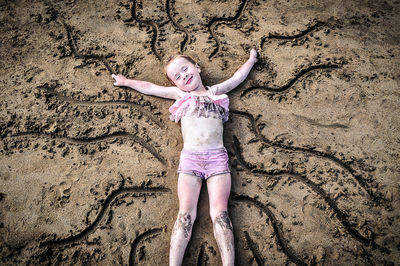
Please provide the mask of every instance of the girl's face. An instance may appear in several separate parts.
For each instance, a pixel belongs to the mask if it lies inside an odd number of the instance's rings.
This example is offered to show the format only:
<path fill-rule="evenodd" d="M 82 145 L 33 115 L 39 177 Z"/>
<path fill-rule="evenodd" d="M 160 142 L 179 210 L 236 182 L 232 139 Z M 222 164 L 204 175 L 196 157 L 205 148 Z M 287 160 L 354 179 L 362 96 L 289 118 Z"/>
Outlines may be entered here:
<path fill-rule="evenodd" d="M 195 65 L 186 59 L 182 57 L 177 57 L 170 62 L 167 67 L 166 71 L 167 75 L 171 81 L 173 81 L 176 86 L 180 89 L 187 92 L 193 91 L 198 89 L 202 84 L 200 73 L 201 71 L 198 65 Z"/>

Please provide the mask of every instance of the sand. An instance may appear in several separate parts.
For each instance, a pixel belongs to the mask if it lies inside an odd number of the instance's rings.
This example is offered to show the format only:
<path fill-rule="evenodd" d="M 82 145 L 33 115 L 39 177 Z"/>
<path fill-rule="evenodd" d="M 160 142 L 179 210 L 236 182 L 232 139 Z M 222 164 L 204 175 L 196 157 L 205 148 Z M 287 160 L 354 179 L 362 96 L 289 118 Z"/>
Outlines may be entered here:
<path fill-rule="evenodd" d="M 130 77 L 168 86 L 161 63 L 168 55 L 181 51 L 194 57 L 200 63 L 204 83 L 211 85 L 228 79 L 248 57 L 251 46 L 260 48 L 260 59 L 245 82 L 230 93 L 231 109 L 229 120 L 225 125 L 224 139 L 230 158 L 232 185 L 229 210 L 234 229 L 237 265 L 324 265 L 400 265 L 400 188 L 399 85 L 400 1 L 378 1 L 278 1 L 245 0 L 227 1 L 110 1 L 17 1 L 0 2 L 1 59 L 0 122 L 0 265 L 32 264 L 123 265 L 167 265 L 170 235 L 177 214 L 176 173 L 182 142 L 179 125 L 169 120 L 168 108 L 173 101 L 139 94 L 132 89 L 113 87 L 112 73 L 120 73 Z M 219 251 L 213 236 L 209 213 L 207 189 L 204 184 L 199 200 L 198 214 L 183 265 L 221 265 Z"/>

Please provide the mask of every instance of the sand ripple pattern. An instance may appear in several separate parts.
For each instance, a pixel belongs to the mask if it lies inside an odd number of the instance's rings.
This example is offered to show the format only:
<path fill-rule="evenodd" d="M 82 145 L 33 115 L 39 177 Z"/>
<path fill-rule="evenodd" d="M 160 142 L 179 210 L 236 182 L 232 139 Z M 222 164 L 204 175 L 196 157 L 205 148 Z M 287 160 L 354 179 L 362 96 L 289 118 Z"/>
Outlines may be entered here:
<path fill-rule="evenodd" d="M 246 213 L 238 213 L 235 209 L 245 206 L 250 207 L 245 210 L 252 214 L 258 212 L 267 221 L 256 225 L 252 224 L 245 228 L 235 228 L 235 237 L 248 248 L 248 253 L 253 258 L 248 258 L 239 251 L 237 253 L 240 260 L 262 265 L 274 263 L 268 260 L 269 255 L 262 252 L 266 247 L 262 246 L 268 236 L 262 237 L 253 233 L 253 226 L 273 232 L 271 237 L 276 243 L 278 255 L 287 258 L 285 262 L 300 265 L 313 264 L 312 254 L 306 254 L 293 244 L 289 228 L 285 228 L 278 213 L 282 211 L 266 200 L 269 196 L 263 193 L 267 190 L 278 194 L 276 185 L 267 188 L 266 182 L 287 179 L 307 188 L 306 192 L 325 205 L 328 212 L 332 214 L 331 218 L 345 233 L 342 239 L 351 241 L 362 247 L 362 251 L 356 250 L 345 250 L 355 256 L 365 256 L 364 261 L 357 261 L 356 264 L 367 262 L 374 264 L 370 257 L 390 254 L 386 240 L 377 230 L 371 230 L 370 234 L 363 232 L 362 227 L 352 221 L 341 201 L 330 193 L 323 184 L 318 183 L 304 172 L 300 172 L 295 169 L 292 162 L 288 162 L 285 169 L 266 170 L 262 164 L 251 164 L 251 158 L 245 156 L 243 150 L 247 143 L 241 143 L 243 136 L 255 136 L 248 143 L 258 142 L 264 148 L 273 148 L 274 152 L 308 157 L 335 165 L 357 189 L 354 194 L 375 208 L 389 210 L 393 207 L 373 186 L 373 182 L 376 178 L 357 169 L 357 159 L 349 159 L 336 155 L 341 151 L 325 152 L 319 148 L 309 145 L 293 145 L 291 141 L 272 140 L 263 135 L 263 127 L 259 120 L 260 116 L 245 110 L 231 109 L 231 123 L 236 126 L 240 118 L 247 122 L 247 128 L 238 134 L 232 133 L 232 143 L 226 143 L 234 162 L 233 178 L 241 178 L 242 173 L 253 178 L 253 183 L 260 182 L 259 186 L 252 190 L 245 186 L 241 188 L 234 187 L 230 198 L 229 207 L 233 217 L 242 215 L 245 220 Z M 237 0 L 225 15 L 214 16 L 205 13 L 213 11 L 208 8 L 199 9 L 205 12 L 192 20 L 203 18 L 202 25 L 196 25 L 196 32 L 183 26 L 191 23 L 181 23 L 185 20 L 192 22 L 191 17 L 182 15 L 186 10 L 177 10 L 176 0 L 164 0 L 151 2 L 136 0 L 127 0 L 118 4 L 124 6 L 129 13 L 128 18 L 121 23 L 121 17 L 108 16 L 109 21 L 116 22 L 125 30 L 137 30 L 129 27 L 138 27 L 146 42 L 136 44 L 135 49 L 147 49 L 144 53 L 153 54 L 161 62 L 166 55 L 162 45 L 170 36 L 163 37 L 168 24 L 174 36 L 179 35 L 178 39 L 173 41 L 179 44 L 180 53 L 187 52 L 189 45 L 196 41 L 194 34 L 204 34 L 211 41 L 211 45 L 206 44 L 203 51 L 212 51 L 208 56 L 209 62 L 215 63 L 228 50 L 223 45 L 221 24 L 230 27 L 229 31 L 239 30 L 241 21 L 249 17 L 260 20 L 265 18 L 256 18 L 252 9 L 253 6 L 271 4 L 267 1 L 251 0 Z M 50 36 L 54 35 L 58 41 L 52 39 L 55 47 L 63 41 L 61 54 L 57 60 L 62 61 L 65 56 L 83 61 L 84 71 L 93 71 L 91 63 L 95 62 L 96 67 L 102 65 L 109 74 L 118 72 L 128 76 L 137 60 L 143 68 L 147 60 L 136 56 L 141 53 L 134 49 L 127 61 L 123 62 L 125 69 L 121 70 L 115 60 L 115 54 L 110 51 L 102 53 L 90 48 L 85 49 L 79 41 L 79 23 L 73 15 L 79 4 L 74 1 L 65 1 L 72 11 L 62 10 L 61 3 L 45 1 L 45 7 L 40 16 L 48 15 L 48 18 L 35 17 L 37 23 L 42 31 L 49 31 Z M 58 235 L 43 234 L 38 240 L 40 252 L 47 253 L 54 257 L 61 254 L 60 250 L 84 245 L 91 234 L 98 231 L 107 216 L 112 219 L 112 210 L 118 207 L 117 200 L 127 195 L 143 199 L 152 195 L 160 202 L 164 202 L 172 190 L 169 186 L 176 181 L 167 181 L 160 185 L 125 186 L 124 180 L 120 186 L 96 202 L 99 208 L 95 218 L 73 233 Z M 77 145 L 85 145 L 93 143 L 108 142 L 118 139 L 128 139 L 138 144 L 150 153 L 152 158 L 164 168 L 162 177 L 173 176 L 176 170 L 177 158 L 165 158 L 171 154 L 170 149 L 176 149 L 181 143 L 171 138 L 161 147 L 147 139 L 123 129 L 109 134 L 80 138 L 68 136 L 67 130 L 57 134 L 31 130 L 24 131 L 20 128 L 31 128 L 30 125 L 15 124 L 9 121 L 1 124 L 5 139 L 27 140 L 27 138 L 51 140 Z M 167 125 L 159 118 L 160 112 L 153 110 L 153 104 L 148 108 L 143 104 L 126 100 L 101 100 L 101 92 L 97 101 L 83 101 L 64 95 L 56 89 L 62 85 L 50 78 L 44 81 L 42 76 L 28 76 L 26 84 L 45 93 L 46 102 L 35 102 L 40 108 L 24 110 L 31 116 L 33 111 L 42 109 L 43 113 L 38 114 L 38 118 L 53 116 L 54 120 L 61 119 L 56 112 L 52 114 L 50 106 L 60 107 L 63 103 L 66 110 L 71 105 L 78 110 L 83 107 L 100 106 L 128 106 L 147 118 L 140 126 L 144 128 L 145 136 L 157 135 L 161 132 L 169 134 Z M 317 59 L 313 59 L 305 52 L 306 65 L 296 65 L 291 78 L 282 85 L 256 85 L 260 80 L 258 76 L 253 83 L 245 81 L 238 89 L 237 97 L 232 97 L 232 101 L 251 100 L 257 96 L 258 101 L 268 101 L 265 92 L 269 95 L 284 93 L 294 88 L 299 81 L 306 79 L 315 80 L 314 72 L 332 73 L 344 72 L 347 64 L 346 60 L 330 60 L 330 51 L 321 46 L 316 55 Z M 309 18 L 310 24 L 300 24 L 299 29 L 289 33 L 272 32 L 259 34 L 254 40 L 258 45 L 260 50 L 278 44 L 276 52 L 283 45 L 285 49 L 301 44 L 309 44 L 309 38 L 322 30 L 329 36 L 333 24 L 342 22 L 331 19 L 323 20 L 317 14 L 316 18 Z M 168 244 L 157 240 L 174 225 L 168 224 L 167 219 L 158 224 L 142 228 L 135 227 L 132 240 L 126 245 L 130 255 L 126 258 L 129 265 L 139 265 L 141 259 L 137 256 L 146 256 L 138 251 L 144 243 L 158 251 L 159 246 Z M 192 265 L 209 265 L 209 253 L 215 245 L 201 235 L 200 242 L 195 247 L 189 246 L 191 257 L 186 259 Z M 326 129 L 352 129 L 345 123 L 324 124 L 304 116 L 294 115 L 311 125 Z M 151 5 L 160 16 L 151 18 L 145 17 L 149 15 L 141 9 L 144 4 Z M 31 252 L 28 247 L 17 247 L 9 257 L 15 256 L 17 262 L 20 255 Z M 23 43 L 23 37 L 15 35 L 12 43 L 16 45 Z M 268 71 L 275 66 L 261 66 L 260 61 L 256 67 L 261 67 L 260 71 Z M 8 195 L 5 193 L 0 193 L 0 203 L 6 202 Z M 240 40 L 240 45 L 247 50 L 247 40 Z M 17 148 L 22 154 L 28 146 L 21 145 Z M 283 14 L 279 23 L 287 25 Z M 167 206 L 172 210 L 176 202 L 172 202 Z M 259 109 L 259 113 L 267 111 L 268 107 Z M 52 259 L 39 262 L 51 264 Z M 193 4 L 201 5 L 204 0 L 200 0 Z M 97 86 L 96 80 L 88 86 Z M 54 32 L 62 32 L 58 38 Z M 321 60 L 325 51 L 327 58 Z M 16 77 L 12 84 L 18 84 Z M 41 79 L 39 84 L 35 83 L 36 79 Z M 133 121 L 124 121 L 120 123 L 129 123 Z M 338 36 L 342 36 L 339 28 Z M 121 230 L 116 227 L 111 230 Z M 265 56 L 264 61 L 269 61 Z M 6 112 L 11 112 L 9 107 Z M 300 60 L 305 58 L 294 58 Z M 8 132 L 19 132 L 13 134 Z M 21 30 L 17 28 L 13 31 Z"/>

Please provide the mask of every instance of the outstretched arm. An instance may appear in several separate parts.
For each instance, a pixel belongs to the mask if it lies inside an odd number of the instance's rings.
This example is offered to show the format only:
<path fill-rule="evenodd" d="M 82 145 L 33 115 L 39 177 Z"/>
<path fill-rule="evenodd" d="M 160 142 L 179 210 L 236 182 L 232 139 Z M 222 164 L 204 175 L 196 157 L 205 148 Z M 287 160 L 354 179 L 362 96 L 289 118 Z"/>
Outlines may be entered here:
<path fill-rule="evenodd" d="M 256 48 L 252 48 L 249 59 L 236 71 L 232 77 L 225 81 L 221 83 L 211 86 L 212 91 L 213 90 L 214 94 L 220 95 L 228 92 L 232 90 L 242 83 L 245 80 L 253 66 L 257 61 L 257 52 Z"/>
<path fill-rule="evenodd" d="M 166 87 L 157 85 L 150 82 L 137 80 L 133 80 L 125 78 L 124 76 L 119 74 L 117 75 L 111 74 L 115 81 L 114 85 L 119 86 L 125 86 L 131 88 L 140 92 L 147 95 L 151 95 L 160 97 L 164 98 L 175 99 L 182 97 L 182 91 L 175 87 Z"/>

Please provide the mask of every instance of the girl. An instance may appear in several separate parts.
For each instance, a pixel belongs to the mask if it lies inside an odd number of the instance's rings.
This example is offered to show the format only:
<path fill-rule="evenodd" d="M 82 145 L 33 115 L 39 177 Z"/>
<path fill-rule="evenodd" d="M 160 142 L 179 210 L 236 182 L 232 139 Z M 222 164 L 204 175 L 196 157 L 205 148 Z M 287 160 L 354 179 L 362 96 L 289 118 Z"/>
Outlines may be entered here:
<path fill-rule="evenodd" d="M 254 47 L 250 53 L 250 58 L 234 74 L 231 78 L 219 84 L 206 88 L 203 84 L 200 74 L 201 70 L 198 64 L 188 56 L 182 55 L 175 56 L 166 62 L 164 70 L 168 78 L 174 86 L 170 87 L 159 86 L 149 82 L 127 79 L 121 75 L 111 75 L 115 80 L 114 86 L 127 86 L 144 94 L 177 100 L 169 109 L 172 120 L 176 122 L 180 121 L 184 144 L 180 159 L 178 171 L 179 175 L 178 180 L 179 213 L 172 232 L 170 248 L 170 256 L 169 261 L 170 265 L 181 265 L 186 247 L 191 236 L 192 228 L 197 212 L 197 204 L 201 187 L 202 181 L 206 180 L 210 204 L 210 213 L 213 224 L 214 235 L 220 251 L 223 265 L 234 265 L 234 242 L 232 226 L 227 210 L 227 206 L 231 185 L 231 178 L 228 163 L 228 156 L 223 144 L 223 122 L 227 122 L 229 110 L 229 100 L 226 94 L 245 80 L 257 59 L 257 51 Z"/>

